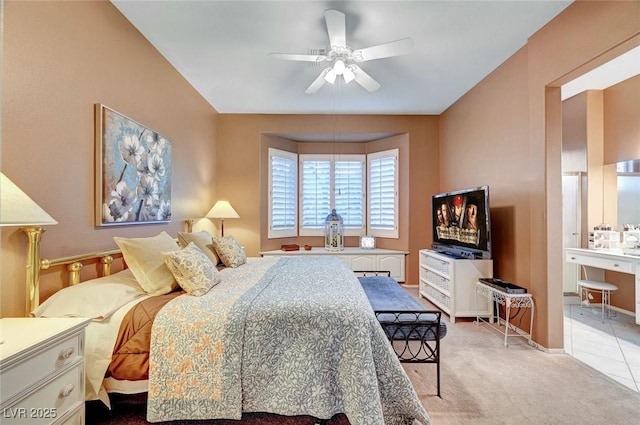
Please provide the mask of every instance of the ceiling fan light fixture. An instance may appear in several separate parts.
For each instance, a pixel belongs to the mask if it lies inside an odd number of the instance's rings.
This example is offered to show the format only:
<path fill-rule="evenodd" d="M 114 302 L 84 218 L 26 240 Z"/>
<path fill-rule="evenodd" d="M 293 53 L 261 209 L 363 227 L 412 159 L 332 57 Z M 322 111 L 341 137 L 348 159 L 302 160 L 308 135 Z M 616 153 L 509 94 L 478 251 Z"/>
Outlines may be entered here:
<path fill-rule="evenodd" d="M 344 70 L 343 75 L 343 77 L 346 84 L 350 83 L 352 81 L 355 79 L 355 75 L 353 71 L 352 71 L 350 67 L 348 67 Z"/>
<path fill-rule="evenodd" d="M 335 80 L 337 75 L 334 68 L 330 68 L 329 70 L 324 77 L 324 80 L 331 84 L 334 84 Z"/>
<path fill-rule="evenodd" d="M 344 72 L 346 68 L 344 61 L 340 59 L 339 59 L 334 62 L 333 71 L 334 69 L 336 75 L 342 75 Z"/>

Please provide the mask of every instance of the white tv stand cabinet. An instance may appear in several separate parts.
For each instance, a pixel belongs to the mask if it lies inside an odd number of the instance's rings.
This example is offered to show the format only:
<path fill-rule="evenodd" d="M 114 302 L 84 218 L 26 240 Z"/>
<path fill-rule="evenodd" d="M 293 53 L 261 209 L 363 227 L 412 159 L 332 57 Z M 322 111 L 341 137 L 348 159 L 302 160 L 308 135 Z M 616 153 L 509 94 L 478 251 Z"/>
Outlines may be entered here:
<path fill-rule="evenodd" d="M 371 249 L 365 249 L 357 247 L 346 247 L 341 251 L 327 251 L 322 247 L 315 247 L 307 251 L 302 248 L 300 250 L 290 251 L 275 250 L 259 252 L 263 256 L 276 256 L 280 257 L 287 256 L 335 256 L 341 258 L 355 271 L 390 271 L 392 277 L 399 282 L 405 282 L 405 256 L 409 252 L 394 250 L 377 248 Z"/>
<path fill-rule="evenodd" d="M 460 259 L 441 254 L 429 249 L 419 250 L 419 294 L 434 304 L 449 316 L 451 323 L 455 323 L 456 317 L 489 317 L 493 314 L 491 310 L 492 306 L 486 298 L 479 299 L 476 308 L 476 283 L 479 278 L 493 278 L 493 260 L 465 259 Z"/>

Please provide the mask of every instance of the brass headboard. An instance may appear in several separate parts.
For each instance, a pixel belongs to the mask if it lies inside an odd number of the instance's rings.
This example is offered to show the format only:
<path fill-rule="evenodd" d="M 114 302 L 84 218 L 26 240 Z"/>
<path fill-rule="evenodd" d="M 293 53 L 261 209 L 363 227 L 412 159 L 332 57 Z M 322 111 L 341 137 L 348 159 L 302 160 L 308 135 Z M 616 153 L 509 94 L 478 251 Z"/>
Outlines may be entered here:
<path fill-rule="evenodd" d="M 84 263 L 99 261 L 102 265 L 101 276 L 107 276 L 111 274 L 111 265 L 115 256 L 122 256 L 120 249 L 114 249 L 70 256 L 53 259 L 42 259 L 40 253 L 40 244 L 42 236 L 45 230 L 42 226 L 31 226 L 20 229 L 27 235 L 27 276 L 26 280 L 27 292 L 26 306 L 28 314 L 40 305 L 40 271 L 59 266 L 66 266 L 69 273 L 68 285 L 74 285 L 80 283 L 80 272 Z M 192 233 L 193 222 L 192 219 L 184 220 L 187 232 Z"/>
<path fill-rule="evenodd" d="M 40 244 L 42 235 L 44 228 L 38 226 L 28 227 L 20 229 L 27 235 L 28 243 L 27 268 L 27 296 L 26 305 L 28 314 L 40 305 L 40 271 L 49 269 L 55 267 L 66 266 L 68 273 L 68 285 L 74 285 L 80 283 L 80 273 L 85 263 L 98 261 L 102 264 L 100 276 L 107 276 L 111 274 L 111 267 L 114 257 L 122 255 L 120 249 L 115 249 L 51 259 L 45 259 L 40 257 Z"/>

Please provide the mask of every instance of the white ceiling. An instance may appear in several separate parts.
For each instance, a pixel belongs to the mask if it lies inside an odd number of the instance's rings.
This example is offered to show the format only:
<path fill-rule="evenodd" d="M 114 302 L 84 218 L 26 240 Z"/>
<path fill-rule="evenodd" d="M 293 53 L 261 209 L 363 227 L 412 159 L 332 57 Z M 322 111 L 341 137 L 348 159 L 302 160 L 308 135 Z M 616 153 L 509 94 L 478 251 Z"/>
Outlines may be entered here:
<path fill-rule="evenodd" d="M 219 113 L 351 113 L 374 114 L 439 114 L 527 43 L 528 38 L 569 5 L 571 1 L 552 0 L 455 1 L 180 1 L 111 0 L 115 6 L 196 89 Z M 346 14 L 347 44 L 355 50 L 407 37 L 414 39 L 415 48 L 407 55 L 361 63 L 361 67 L 382 85 L 378 91 L 369 93 L 354 82 L 347 85 L 324 85 L 316 94 L 308 95 L 303 92 L 322 70 L 320 66 L 276 59 L 267 55 L 272 52 L 308 54 L 310 49 L 329 48 L 324 15 L 326 9 L 338 9 Z"/>

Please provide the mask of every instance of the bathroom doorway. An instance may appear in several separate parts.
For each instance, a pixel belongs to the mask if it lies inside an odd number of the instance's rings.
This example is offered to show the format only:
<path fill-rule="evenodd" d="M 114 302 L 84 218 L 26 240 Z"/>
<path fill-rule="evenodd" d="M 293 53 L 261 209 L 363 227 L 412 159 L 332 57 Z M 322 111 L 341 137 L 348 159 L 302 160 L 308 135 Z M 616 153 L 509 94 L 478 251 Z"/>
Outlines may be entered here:
<path fill-rule="evenodd" d="M 566 248 L 579 248 L 581 237 L 580 233 L 581 223 L 581 173 L 564 173 L 562 177 L 562 197 L 563 233 L 562 237 L 563 245 L 563 253 Z M 573 295 L 577 294 L 578 267 L 577 263 L 571 263 L 563 260 L 563 291 L 564 295 Z"/>

